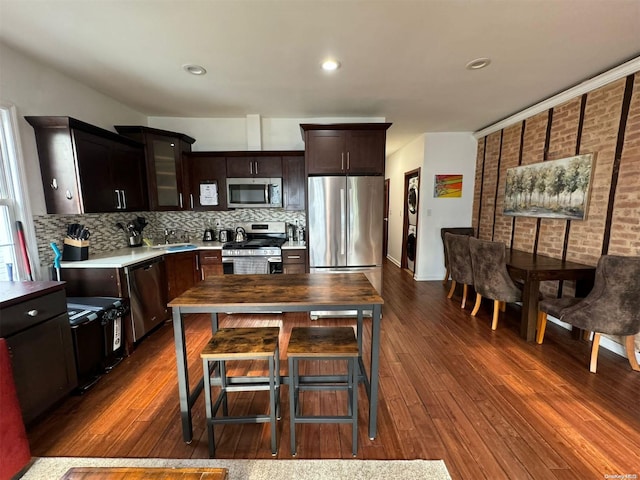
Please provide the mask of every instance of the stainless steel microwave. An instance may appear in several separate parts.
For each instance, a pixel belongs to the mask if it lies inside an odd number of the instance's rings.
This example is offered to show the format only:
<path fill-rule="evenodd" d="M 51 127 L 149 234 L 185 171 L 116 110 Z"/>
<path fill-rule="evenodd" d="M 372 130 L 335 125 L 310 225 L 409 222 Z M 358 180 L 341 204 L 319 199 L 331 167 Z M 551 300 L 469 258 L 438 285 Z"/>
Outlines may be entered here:
<path fill-rule="evenodd" d="M 253 208 L 282 207 L 282 178 L 227 178 L 227 203 L 229 208 Z"/>

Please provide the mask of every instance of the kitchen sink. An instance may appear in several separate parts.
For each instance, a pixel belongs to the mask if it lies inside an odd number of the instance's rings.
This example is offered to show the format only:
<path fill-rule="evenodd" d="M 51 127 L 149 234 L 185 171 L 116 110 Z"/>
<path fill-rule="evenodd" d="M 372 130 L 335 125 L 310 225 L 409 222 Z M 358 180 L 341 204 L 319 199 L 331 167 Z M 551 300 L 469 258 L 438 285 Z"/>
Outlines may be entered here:
<path fill-rule="evenodd" d="M 165 243 L 154 245 L 150 248 L 157 249 L 169 249 L 173 247 L 175 247 L 194 246 L 193 243 L 185 242 L 177 242 L 173 243 Z"/>

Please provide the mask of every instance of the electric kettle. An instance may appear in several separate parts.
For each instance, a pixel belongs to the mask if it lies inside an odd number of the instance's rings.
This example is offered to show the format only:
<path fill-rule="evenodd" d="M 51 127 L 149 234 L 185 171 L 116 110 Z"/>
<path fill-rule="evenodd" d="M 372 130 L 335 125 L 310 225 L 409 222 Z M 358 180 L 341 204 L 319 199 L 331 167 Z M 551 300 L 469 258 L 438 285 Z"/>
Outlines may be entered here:
<path fill-rule="evenodd" d="M 218 237 L 219 235 L 219 242 L 224 243 L 232 241 L 232 239 L 233 231 L 228 229 L 221 229 L 219 232 Z"/>
<path fill-rule="evenodd" d="M 245 229 L 242 227 L 237 227 L 236 230 L 235 238 L 235 242 L 242 242 L 246 241 L 247 238 Z"/>

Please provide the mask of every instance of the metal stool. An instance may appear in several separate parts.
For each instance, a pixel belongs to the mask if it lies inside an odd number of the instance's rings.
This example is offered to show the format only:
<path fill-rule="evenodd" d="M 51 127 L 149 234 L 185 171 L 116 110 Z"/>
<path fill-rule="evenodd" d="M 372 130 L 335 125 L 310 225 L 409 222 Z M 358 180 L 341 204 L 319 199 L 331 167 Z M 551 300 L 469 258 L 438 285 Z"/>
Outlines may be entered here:
<path fill-rule="evenodd" d="M 279 327 L 265 327 L 263 328 L 226 328 L 218 330 L 212 337 L 201 353 L 203 361 L 205 402 L 209 450 L 210 458 L 215 454 L 214 424 L 237 423 L 271 423 L 271 452 L 274 457 L 277 453 L 276 430 L 276 422 L 279 418 L 280 400 L 279 345 L 278 341 Z M 269 414 L 260 415 L 228 416 L 227 393 L 242 391 L 264 391 L 269 390 L 270 402 Z M 244 376 L 228 377 L 226 373 L 225 362 L 232 360 L 258 360 L 267 358 L 269 366 L 269 377 Z M 220 385 L 220 393 L 212 404 L 211 384 Z M 223 412 L 223 417 L 215 417 L 221 405 Z M 219 375 L 214 374 L 217 366 Z"/>
<path fill-rule="evenodd" d="M 352 448 L 353 456 L 357 455 L 357 428 L 358 410 L 357 405 L 359 348 L 353 329 L 349 327 L 293 327 L 287 350 L 289 371 L 290 413 L 291 447 L 291 454 L 296 456 L 295 426 L 299 423 L 352 423 Z M 348 396 L 348 415 L 342 416 L 303 416 L 301 412 L 299 393 L 304 390 L 347 390 Z M 346 381 L 327 376 L 310 376 L 300 377 L 299 372 L 299 360 L 325 360 L 346 360 L 348 365 Z"/>

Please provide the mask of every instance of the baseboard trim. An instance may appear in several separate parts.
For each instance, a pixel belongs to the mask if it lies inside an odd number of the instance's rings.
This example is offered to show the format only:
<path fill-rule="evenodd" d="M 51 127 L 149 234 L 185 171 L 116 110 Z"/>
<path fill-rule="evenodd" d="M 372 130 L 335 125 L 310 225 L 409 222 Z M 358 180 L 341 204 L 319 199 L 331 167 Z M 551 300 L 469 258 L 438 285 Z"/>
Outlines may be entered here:
<path fill-rule="evenodd" d="M 623 345 L 613 340 L 609 337 L 602 335 L 600 342 L 600 347 L 608 350 L 626 359 L 627 357 L 625 349 Z M 567 330 L 571 330 L 571 325 L 567 323 L 563 322 L 556 318 L 552 316 L 548 316 L 548 321 L 549 321 Z M 636 351 L 636 358 L 640 363 L 640 352 Z"/>

